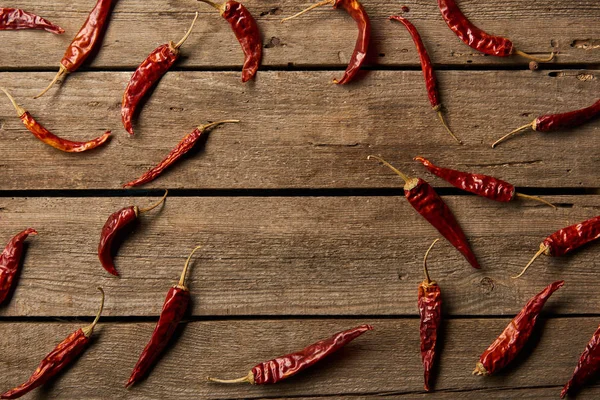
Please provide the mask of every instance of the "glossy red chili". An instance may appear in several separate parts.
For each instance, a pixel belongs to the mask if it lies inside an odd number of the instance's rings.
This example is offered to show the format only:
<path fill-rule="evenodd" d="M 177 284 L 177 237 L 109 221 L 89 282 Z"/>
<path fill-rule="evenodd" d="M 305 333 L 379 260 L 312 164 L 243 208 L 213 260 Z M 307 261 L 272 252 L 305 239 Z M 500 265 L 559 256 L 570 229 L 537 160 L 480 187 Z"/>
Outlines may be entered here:
<path fill-rule="evenodd" d="M 564 285 L 564 281 L 558 281 L 549 285 L 541 292 L 532 298 L 512 321 L 508 325 L 502 333 L 488 348 L 481 356 L 473 373 L 475 375 L 492 375 L 504 368 L 512 361 L 524 347 L 532 333 L 540 312 L 548 299 L 553 293 Z"/>
<path fill-rule="evenodd" d="M 593 335 L 582 354 L 571 378 L 561 391 L 560 397 L 564 398 L 568 393 L 572 393 L 578 390 L 588 381 L 593 377 L 597 375 L 600 370 L 600 326 Z"/>
<path fill-rule="evenodd" d="M 64 33 L 64 29 L 39 16 L 25 11 L 21 9 L 9 8 L 0 8 L 0 30 L 16 30 L 31 29 L 44 30 L 51 33 L 58 34 Z"/>
<path fill-rule="evenodd" d="M 18 272 L 20 267 L 24 244 L 24 242 L 29 235 L 37 235 L 37 231 L 31 227 L 14 236 L 8 243 L 0 256 L 0 305 L 6 300 L 12 291 L 15 282 L 14 279 Z"/>

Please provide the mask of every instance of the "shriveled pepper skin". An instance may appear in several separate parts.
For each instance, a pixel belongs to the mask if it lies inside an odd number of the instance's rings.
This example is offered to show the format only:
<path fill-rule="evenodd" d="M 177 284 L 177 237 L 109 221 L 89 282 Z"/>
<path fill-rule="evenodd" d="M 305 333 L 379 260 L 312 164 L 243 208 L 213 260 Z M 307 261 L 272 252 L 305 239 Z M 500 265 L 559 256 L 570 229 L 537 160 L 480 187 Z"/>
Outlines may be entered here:
<path fill-rule="evenodd" d="M 581 355 L 579 361 L 569 382 L 566 384 L 561 392 L 561 398 L 563 398 L 570 392 L 580 389 L 589 379 L 598 374 L 600 370 L 600 326 L 594 334 Z"/>
<path fill-rule="evenodd" d="M 545 254 L 551 256 L 562 256 L 590 242 L 600 238 L 600 215 L 582 222 L 562 229 L 556 232 L 545 239 L 542 245 L 546 248 Z"/>
<path fill-rule="evenodd" d="M 12 30 L 33 29 L 44 30 L 51 33 L 58 34 L 64 33 L 64 29 L 39 16 L 20 9 L 10 8 L 0 8 L 0 30 Z"/>
<path fill-rule="evenodd" d="M 111 250 L 113 241 L 118 232 L 138 218 L 138 209 L 135 205 L 130 207 L 126 207 L 110 215 L 102 229 L 100 240 L 98 247 L 98 256 L 102 265 L 106 271 L 116 276 L 119 276 L 114 264 L 114 261 L 111 254 Z"/>
<path fill-rule="evenodd" d="M 19 269 L 24 246 L 24 242 L 29 235 L 37 235 L 37 231 L 33 228 L 29 228 L 14 236 L 6 246 L 3 252 L 0 256 L 0 305 L 5 301 L 12 289 L 14 282 L 14 278 Z"/>
<path fill-rule="evenodd" d="M 348 66 L 342 78 L 338 80 L 334 80 L 334 83 L 341 84 L 345 84 L 349 82 L 356 76 L 366 59 L 367 54 L 370 41 L 371 31 L 371 27 L 370 20 L 366 11 L 360 2 L 356 0 L 335 0 L 333 8 L 343 8 L 354 20 L 358 27 L 358 34 L 355 47 Z"/>
<path fill-rule="evenodd" d="M 441 323 L 442 300 L 440 287 L 434 282 L 423 281 L 419 286 L 418 291 L 418 305 L 420 316 L 420 325 L 421 355 L 424 368 L 424 387 L 426 391 L 430 391 L 430 375 L 436 355 L 436 348 L 439 328 Z"/>
<path fill-rule="evenodd" d="M 578 110 L 560 114 L 553 114 L 541 116 L 536 119 L 533 124 L 532 127 L 535 131 L 546 132 L 572 128 L 580 126 L 592 120 L 592 119 L 600 117 L 600 100 L 589 107 Z"/>

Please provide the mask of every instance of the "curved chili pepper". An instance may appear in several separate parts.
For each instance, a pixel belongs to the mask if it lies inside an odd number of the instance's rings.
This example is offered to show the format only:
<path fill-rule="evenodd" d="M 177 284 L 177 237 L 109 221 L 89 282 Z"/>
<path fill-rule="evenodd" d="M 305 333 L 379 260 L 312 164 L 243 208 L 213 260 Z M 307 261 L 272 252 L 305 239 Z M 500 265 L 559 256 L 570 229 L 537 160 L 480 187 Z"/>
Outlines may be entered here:
<path fill-rule="evenodd" d="M 240 44 L 245 55 L 245 59 L 242 71 L 242 82 L 246 82 L 254 77 L 260 65 L 262 57 L 262 42 L 259 28 L 251 13 L 242 4 L 232 0 L 227 1 L 221 5 L 208 0 L 198 0 L 210 5 L 219 10 L 220 14 L 231 26 Z"/>
<path fill-rule="evenodd" d="M 72 153 L 77 153 L 91 150 L 104 144 L 109 138 L 111 134 L 111 131 L 107 131 L 101 136 L 86 142 L 76 142 L 60 138 L 49 131 L 35 120 L 27 110 L 17 104 L 15 100 L 4 88 L 0 88 L 8 97 L 15 109 L 19 117 L 28 130 L 37 138 L 48 145 L 62 151 Z"/>
<path fill-rule="evenodd" d="M 577 391 L 583 384 L 600 371 L 600 326 L 594 334 L 581 355 L 578 363 L 571 378 L 561 392 L 560 398 L 564 398 L 569 392 Z"/>
<path fill-rule="evenodd" d="M 237 123 L 241 121 L 237 120 L 224 120 L 219 122 L 211 123 L 206 125 L 200 126 L 184 137 L 172 151 L 157 165 L 146 172 L 139 178 L 123 185 L 124 188 L 138 186 L 152 181 L 158 177 L 165 170 L 172 165 L 190 151 L 207 130 L 215 126 L 225 123 Z"/>
<path fill-rule="evenodd" d="M 436 166 L 426 159 L 418 155 L 414 160 L 421 162 L 430 172 L 460 189 L 498 202 L 509 202 L 514 200 L 519 197 L 534 200 L 548 205 L 556 209 L 556 206 L 538 197 L 518 193 L 513 185 L 507 182 L 487 175 L 467 173 L 461 171 L 443 168 Z"/>
<path fill-rule="evenodd" d="M 57 34 L 61 34 L 65 32 L 62 28 L 39 16 L 25 11 L 21 9 L 9 8 L 0 8 L 0 30 L 12 30 L 33 29 L 44 30 L 51 33 Z"/>
<path fill-rule="evenodd" d="M 112 7 L 112 0 L 98 0 L 88 17 L 69 46 L 60 62 L 60 67 L 58 72 L 49 85 L 40 93 L 33 98 L 38 98 L 45 94 L 57 81 L 61 80 L 68 74 L 76 71 L 97 47 L 101 43 L 110 11 Z"/>
<path fill-rule="evenodd" d="M 543 59 L 535 57 L 514 48 L 512 41 L 503 37 L 491 35 L 483 31 L 470 22 L 464 15 L 456 4 L 455 0 L 438 0 L 438 5 L 444 19 L 451 30 L 467 45 L 476 50 L 485 54 L 502 57 L 507 57 L 514 54 L 539 62 L 551 62 L 555 55 L 553 52 L 548 58 Z"/>
<path fill-rule="evenodd" d="M 161 78 L 172 66 L 176 62 L 180 55 L 180 48 L 185 42 L 191 33 L 198 16 L 197 12 L 193 21 L 190 27 L 182 39 L 176 45 L 172 42 L 162 45 L 155 49 L 140 65 L 131 77 L 123 95 L 121 113 L 123 125 L 130 135 L 134 134 L 131 120 L 141 100 L 146 94 Z"/>
<path fill-rule="evenodd" d="M 531 335 L 539 315 L 543 307 L 548 299 L 553 293 L 564 285 L 564 281 L 558 281 L 549 285 L 541 292 L 532 298 L 507 326 L 502 333 L 488 348 L 481 356 L 472 375 L 492 375 L 508 365 L 517 355 L 523 348 Z"/>
<path fill-rule="evenodd" d="M 228 380 L 217 379 L 209 377 L 208 380 L 213 382 L 230 384 L 231 383 L 247 383 L 260 385 L 265 384 L 273 384 L 297 374 L 301 371 L 310 367 L 340 349 L 359 336 L 368 331 L 374 328 L 369 325 L 362 325 L 354 328 L 336 333 L 331 337 L 312 344 L 302 350 L 261 363 L 252 368 L 250 372 L 244 377 L 238 379 Z"/>
<path fill-rule="evenodd" d="M 190 297 L 189 289 L 185 285 L 185 279 L 190 261 L 195 252 L 203 246 L 197 246 L 191 253 L 187 259 L 178 284 L 170 289 L 165 300 L 159 319 L 150 340 L 142 352 L 128 381 L 125 386 L 128 387 L 138 382 L 147 375 L 150 369 L 164 349 L 170 340 L 178 325 L 181 321 L 187 309 Z"/>
<path fill-rule="evenodd" d="M 421 178 L 411 178 L 406 175 L 381 158 L 376 156 L 368 156 L 368 159 L 374 159 L 380 162 L 389 168 L 402 178 L 405 182 L 404 190 L 406 198 L 416 211 L 421 215 L 447 239 L 469 262 L 473 267 L 477 269 L 481 268 L 475 256 L 470 247 L 465 235 L 450 209 L 429 184 Z"/>
<path fill-rule="evenodd" d="M 562 256 L 590 242 L 600 238 L 600 215 L 582 222 L 562 229 L 547 237 L 540 245 L 540 249 L 525 267 L 520 274 L 514 277 L 515 279 L 521 277 L 526 271 L 541 254 L 554 257 Z"/>
<path fill-rule="evenodd" d="M 355 47 L 348 66 L 343 76 L 340 80 L 334 79 L 333 82 L 337 84 L 345 84 L 349 82 L 356 76 L 366 59 L 367 54 L 370 41 L 371 27 L 369 17 L 361 3 L 357 0 L 325 0 L 311 6 L 304 10 L 290 17 L 285 18 L 281 20 L 282 23 L 305 13 L 315 8 L 329 4 L 332 4 L 334 8 L 342 8 L 353 18 L 357 25 L 359 31 Z"/>
<path fill-rule="evenodd" d="M 168 194 L 168 190 L 166 190 L 164 195 L 159 202 L 147 208 L 141 209 L 137 206 L 132 206 L 126 207 L 110 215 L 102 229 L 100 240 L 98 247 L 98 256 L 102 265 L 105 270 L 115 276 L 119 276 L 114 264 L 114 261 L 111 253 L 113 241 L 117 234 L 139 217 L 139 215 L 149 211 L 157 207 L 164 202 Z"/>
<path fill-rule="evenodd" d="M 24 246 L 24 242 L 29 235 L 37 235 L 37 231 L 31 227 L 14 236 L 6 246 L 3 252 L 0 256 L 0 305 L 5 301 L 12 290 L 14 282 L 14 279 L 19 269 Z"/>
<path fill-rule="evenodd" d="M 518 128 L 504 136 L 492 144 L 492 148 L 494 148 L 500 143 L 518 133 L 531 128 L 533 131 L 548 132 L 578 127 L 590 121 L 595 118 L 600 117 L 600 100 L 588 107 L 578 110 L 560 114 L 550 114 L 541 116 L 537 118 L 531 123 Z"/>
<path fill-rule="evenodd" d="M 74 332 L 56 346 L 54 350 L 45 357 L 31 376 L 28 381 L 17 387 L 4 393 L 0 397 L 2 399 L 16 399 L 26 394 L 36 388 L 48 382 L 56 375 L 63 370 L 83 353 L 89 345 L 91 341 L 91 336 L 103 310 L 105 296 L 103 289 L 99 287 L 102 297 L 100 308 L 93 322 L 89 325 Z"/>

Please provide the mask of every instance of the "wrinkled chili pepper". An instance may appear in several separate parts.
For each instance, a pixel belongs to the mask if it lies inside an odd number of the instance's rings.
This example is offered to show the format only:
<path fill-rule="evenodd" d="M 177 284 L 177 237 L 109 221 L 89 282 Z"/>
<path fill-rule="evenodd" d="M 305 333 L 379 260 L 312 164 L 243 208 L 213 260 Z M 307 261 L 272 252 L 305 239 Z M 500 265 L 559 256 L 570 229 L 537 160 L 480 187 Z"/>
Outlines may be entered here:
<path fill-rule="evenodd" d="M 426 48 L 418 31 L 414 25 L 406 19 L 400 16 L 392 16 L 388 18 L 393 21 L 397 21 L 403 24 L 410 34 L 417 49 L 426 85 L 428 96 L 433 109 L 438 115 L 443 125 L 451 136 L 460 144 L 462 144 L 462 142 L 452 131 L 446 123 L 442 109 L 436 76 L 429 56 Z"/>
<path fill-rule="evenodd" d="M 138 186 L 152 181 L 158 177 L 165 170 L 172 165 L 190 151 L 207 130 L 215 126 L 225 123 L 237 123 L 241 121 L 237 120 L 224 120 L 217 122 L 208 124 L 199 127 L 184 137 L 172 151 L 159 163 L 145 173 L 139 178 L 123 185 L 124 188 L 129 187 Z"/>
<path fill-rule="evenodd" d="M 573 392 L 581 388 L 583 384 L 600 371 L 600 326 L 598 328 L 587 345 L 584 351 L 581 355 L 578 363 L 571 378 L 561 391 L 560 397 L 564 398 L 569 392 Z"/>
<path fill-rule="evenodd" d="M 477 195 L 483 197 L 500 202 L 509 202 L 514 200 L 519 197 L 534 200 L 548 205 L 556 209 L 556 206 L 538 197 L 518 193 L 513 185 L 505 181 L 489 176 L 481 174 L 475 174 L 449 169 L 439 167 L 433 164 L 428 160 L 420 156 L 413 158 L 422 163 L 430 172 L 460 189 Z"/>
<path fill-rule="evenodd" d="M 541 292 L 529 300 L 522 310 L 514 318 L 508 325 L 497 339 L 491 344 L 481 356 L 479 361 L 476 365 L 473 375 L 492 375 L 507 366 L 518 354 L 522 350 L 532 333 L 540 312 L 548 299 L 553 293 L 564 285 L 564 281 L 558 281 L 549 285 Z"/>
<path fill-rule="evenodd" d="M 51 33 L 57 34 L 61 34 L 65 32 L 62 28 L 39 16 L 25 11 L 21 9 L 9 8 L 0 8 L 0 30 L 14 30 L 31 29 L 44 30 Z"/>
<path fill-rule="evenodd" d="M 535 255 L 525 267 L 520 274 L 514 277 L 515 279 L 521 277 L 539 256 L 543 254 L 553 257 L 557 257 L 562 256 L 590 242 L 600 238 L 600 215 L 582 222 L 562 229 L 547 237 L 540 245 L 539 251 Z"/>
<path fill-rule="evenodd" d="M 31 227 L 14 236 L 9 242 L 0 256 L 0 305 L 5 301 L 11 292 L 14 284 L 14 279 L 18 272 L 20 267 L 24 244 L 24 242 L 29 235 L 37 235 L 37 231 Z"/>
<path fill-rule="evenodd" d="M 59 71 L 49 85 L 40 93 L 33 98 L 38 98 L 45 94 L 55 83 L 62 79 L 68 74 L 76 71 L 100 44 L 102 40 L 109 14 L 112 7 L 112 0 L 98 0 L 88 17 L 69 46 L 60 62 Z"/>
<path fill-rule="evenodd" d="M 29 112 L 17 104 L 15 100 L 4 88 L 0 88 L 8 97 L 15 109 L 19 117 L 28 130 L 37 138 L 48 145 L 62 151 L 72 153 L 77 153 L 91 150 L 104 144 L 109 138 L 111 134 L 111 131 L 107 131 L 101 136 L 86 142 L 76 142 L 64 139 L 61 138 L 52 133 L 34 119 Z"/>
<path fill-rule="evenodd" d="M 420 178 L 411 178 L 406 175 L 381 158 L 376 156 L 368 156 L 368 159 L 374 159 L 380 162 L 389 168 L 402 178 L 405 182 L 404 190 L 406 198 L 416 211 L 422 216 L 446 238 L 467 260 L 473 267 L 479 269 L 480 265 L 470 247 L 465 235 L 450 209 L 434 190 L 429 183 Z"/>
<path fill-rule="evenodd" d="M 551 62 L 555 55 L 553 52 L 547 59 L 538 58 L 514 48 L 512 41 L 503 37 L 490 35 L 477 27 L 468 20 L 461 11 L 454 0 L 438 0 L 438 5 L 444 19 L 451 30 L 467 45 L 476 50 L 485 54 L 502 57 L 507 57 L 514 54 L 539 62 Z"/>
<path fill-rule="evenodd" d="M 20 397 L 51 380 L 56 375 L 77 359 L 86 349 L 91 342 L 91 336 L 103 310 L 105 297 L 103 289 L 99 287 L 102 297 L 100 308 L 93 322 L 89 325 L 83 328 L 78 329 L 56 346 L 54 350 L 45 357 L 31 376 L 28 381 L 17 387 L 4 393 L 0 397 L 2 399 L 15 399 Z"/>
<path fill-rule="evenodd" d="M 168 292 L 158 321 L 150 340 L 142 352 L 138 360 L 128 381 L 125 386 L 128 387 L 138 382 L 147 375 L 150 369 L 164 349 L 170 340 L 178 325 L 181 321 L 187 309 L 189 303 L 190 295 L 189 289 L 185 285 L 185 279 L 190 261 L 195 252 L 203 246 L 197 246 L 190 254 L 187 259 L 178 284 L 172 287 Z"/>
<path fill-rule="evenodd" d="M 259 28 L 254 18 L 244 5 L 232 0 L 227 1 L 221 5 L 208 0 L 199 0 L 212 6 L 218 10 L 223 18 L 229 23 L 239 42 L 245 55 L 245 59 L 242 71 L 242 82 L 246 82 L 254 77 L 260 65 L 262 57 L 262 41 Z"/>
<path fill-rule="evenodd" d="M 174 64 L 180 56 L 180 48 L 185 42 L 191 33 L 199 14 L 197 12 L 190 27 L 184 36 L 179 42 L 175 44 L 171 41 L 156 48 L 140 65 L 132 75 L 123 95 L 121 113 L 123 125 L 129 134 L 133 136 L 132 118 L 141 100 L 148 92 Z"/>
<path fill-rule="evenodd" d="M 492 144 L 492 148 L 494 148 L 500 143 L 518 133 L 531 128 L 533 131 L 544 132 L 549 132 L 578 127 L 590 121 L 595 118 L 600 117 L 600 100 L 588 107 L 578 110 L 560 114 L 550 114 L 541 116 L 537 118 L 531 123 L 518 128 L 504 136 Z"/>
<path fill-rule="evenodd" d="M 358 0 L 325 0 L 311 6 L 304 10 L 288 18 L 284 18 L 281 23 L 303 14 L 315 8 L 329 4 L 332 4 L 334 8 L 342 8 L 353 18 L 357 25 L 359 31 L 355 47 L 348 66 L 343 76 L 340 80 L 334 79 L 333 82 L 337 84 L 345 84 L 351 81 L 358 73 L 366 58 L 370 41 L 371 29 L 370 21 L 365 9 Z"/>
<path fill-rule="evenodd" d="M 154 209 L 164 202 L 168 193 L 167 189 L 160 201 L 149 207 L 141 209 L 137 206 L 132 206 L 126 207 L 110 215 L 102 229 L 100 240 L 98 247 L 98 256 L 102 265 L 105 270 L 115 276 L 119 276 L 114 264 L 114 261 L 111 253 L 113 241 L 117 234 L 139 217 L 139 215 Z"/>
<path fill-rule="evenodd" d="M 374 328 L 369 325 L 362 325 L 354 328 L 336 333 L 331 337 L 312 344 L 302 350 L 261 363 L 252 368 L 250 372 L 244 377 L 238 379 L 228 380 L 217 379 L 209 377 L 209 381 L 220 383 L 247 383 L 260 385 L 265 384 L 273 384 L 297 374 L 301 371 L 310 367 L 340 349 L 359 336 L 368 331 Z"/>

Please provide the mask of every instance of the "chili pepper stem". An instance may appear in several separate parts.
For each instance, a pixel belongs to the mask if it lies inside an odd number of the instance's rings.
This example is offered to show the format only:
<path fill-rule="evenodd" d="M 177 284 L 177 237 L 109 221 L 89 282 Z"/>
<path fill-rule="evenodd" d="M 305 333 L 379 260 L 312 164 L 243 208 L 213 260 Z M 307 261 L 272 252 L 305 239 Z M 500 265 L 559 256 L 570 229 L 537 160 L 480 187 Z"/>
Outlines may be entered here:
<path fill-rule="evenodd" d="M 44 95 L 54 84 L 60 80 L 61 80 L 70 72 L 61 64 L 58 72 L 48 86 L 41 92 L 33 98 L 36 99 Z"/>
<path fill-rule="evenodd" d="M 402 178 L 405 182 L 407 184 L 409 184 L 411 180 L 412 179 L 405 174 L 400 171 L 389 163 L 383 159 L 377 156 L 371 155 L 370 154 L 367 158 L 368 160 L 373 159 L 374 159 L 380 162 L 389 168 Z"/>
<path fill-rule="evenodd" d="M 490 146 L 493 148 L 497 147 L 496 146 L 510 137 L 522 131 L 526 130 L 530 128 L 534 130 L 535 130 L 535 120 L 534 122 L 523 126 L 516 129 L 507 134 L 499 139 Z"/>
<path fill-rule="evenodd" d="M 190 254 L 187 259 L 179 281 L 177 285 L 177 287 L 182 289 L 186 289 L 185 284 L 185 280 L 189 265 L 191 259 L 195 252 L 201 248 L 203 246 L 196 246 Z"/>
<path fill-rule="evenodd" d="M 198 12 L 196 12 L 195 15 L 194 19 L 191 25 L 186 33 L 180 41 L 176 43 L 173 47 L 173 49 L 177 50 L 178 49 L 183 45 L 190 35 L 199 16 Z"/>
<path fill-rule="evenodd" d="M 556 53 L 552 52 L 548 58 L 539 58 L 526 53 L 519 50 L 515 50 L 514 53 L 515 54 L 534 61 L 544 63 L 551 62 L 554 58 Z"/>
<path fill-rule="evenodd" d="M 161 199 L 156 203 L 148 207 L 143 209 L 138 209 L 140 210 L 136 213 L 138 214 L 142 214 L 146 212 L 150 211 L 162 204 L 165 200 L 168 194 L 168 190 L 165 190 L 165 193 Z"/>
<path fill-rule="evenodd" d="M 543 244 L 542 243 L 539 250 L 535 255 L 524 268 L 521 273 L 516 276 L 512 277 L 513 279 L 517 279 L 521 277 L 533 263 L 537 258 L 545 252 L 546 252 L 548 248 Z"/>
<path fill-rule="evenodd" d="M 426 252 L 424 258 L 423 265 L 425 277 L 427 281 L 428 285 L 429 284 L 432 282 L 429 275 L 427 267 L 427 259 L 430 252 L 434 246 L 440 239 L 438 238 L 439 239 L 435 239 Z"/>
<path fill-rule="evenodd" d="M 223 5 L 220 5 L 216 3 L 209 0 L 197 0 L 203 2 L 210 5 L 218 10 L 222 13 L 224 8 Z"/>
<path fill-rule="evenodd" d="M 441 109 L 438 108 L 436 111 L 441 122 L 451 136 L 461 145 L 463 144 L 462 140 L 459 139 L 452 131 L 449 127 L 445 120 L 444 115 Z"/>
<path fill-rule="evenodd" d="M 333 4 L 336 0 L 324 0 L 311 6 L 303 10 L 292 16 L 284 18 L 279 22 L 282 23 L 297 17 L 313 9 L 329 4 Z M 203 1 L 205 0 L 200 0 Z"/>
<path fill-rule="evenodd" d="M 472 375 L 475 375 L 484 376 L 489 374 L 481 362 L 476 363 L 476 367 L 472 373 Z"/>
<path fill-rule="evenodd" d="M 243 383 L 247 383 L 254 384 L 254 376 L 251 370 L 246 376 L 241 378 L 229 380 L 225 380 L 209 377 L 208 378 L 209 381 L 219 383 L 230 384 Z"/>
<path fill-rule="evenodd" d="M 219 121 L 211 123 L 204 125 L 199 126 L 198 129 L 201 131 L 205 131 L 216 126 L 227 123 L 240 123 L 240 120 L 223 120 Z"/>
<path fill-rule="evenodd" d="M 0 86 L 0 90 L 2 90 L 7 96 L 11 102 L 16 111 L 18 116 L 20 117 L 26 113 L 25 109 L 19 105 L 18 105 L 16 101 L 12 96 L 5 88 L 1 87 Z"/>
<path fill-rule="evenodd" d="M 96 288 L 101 292 L 102 297 L 101 300 L 101 304 L 98 312 L 94 320 L 89 326 L 82 328 L 83 333 L 86 337 L 90 337 L 92 334 L 95 327 L 99 320 L 103 310 L 104 306 L 105 299 L 105 295 L 104 290 L 100 287 Z"/>
<path fill-rule="evenodd" d="M 533 200 L 546 204 L 554 208 L 555 210 L 557 207 L 555 205 L 539 197 L 535 196 L 528 195 L 520 193 L 515 193 L 516 196 L 522 198 Z"/>

